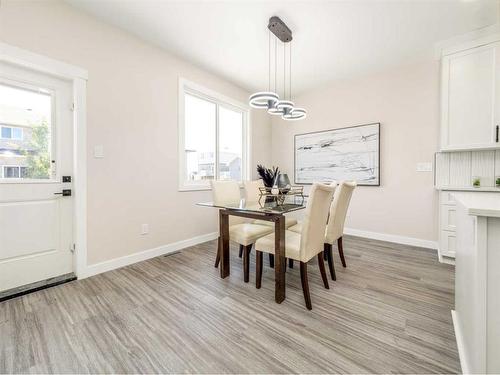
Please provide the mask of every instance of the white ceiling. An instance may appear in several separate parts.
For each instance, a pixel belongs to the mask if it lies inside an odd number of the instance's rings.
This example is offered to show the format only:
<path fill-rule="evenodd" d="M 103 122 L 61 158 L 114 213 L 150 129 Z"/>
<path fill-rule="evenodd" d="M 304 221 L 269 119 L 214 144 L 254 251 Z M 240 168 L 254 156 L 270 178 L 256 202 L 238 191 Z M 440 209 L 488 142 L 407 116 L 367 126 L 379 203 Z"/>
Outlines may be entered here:
<path fill-rule="evenodd" d="M 267 24 L 270 16 L 276 15 L 283 19 L 293 31 L 293 88 L 294 94 L 320 86 L 330 81 L 365 74 L 400 64 L 410 63 L 432 55 L 435 43 L 473 30 L 491 25 L 498 21 L 498 2 L 493 0 L 397 0 L 388 1 L 366 0 L 335 1 L 192 1 L 127 0 L 66 0 L 71 4 L 96 16 L 107 22 L 127 30 L 207 70 L 225 78 L 250 91 L 260 91 L 268 88 L 268 41 Z"/>

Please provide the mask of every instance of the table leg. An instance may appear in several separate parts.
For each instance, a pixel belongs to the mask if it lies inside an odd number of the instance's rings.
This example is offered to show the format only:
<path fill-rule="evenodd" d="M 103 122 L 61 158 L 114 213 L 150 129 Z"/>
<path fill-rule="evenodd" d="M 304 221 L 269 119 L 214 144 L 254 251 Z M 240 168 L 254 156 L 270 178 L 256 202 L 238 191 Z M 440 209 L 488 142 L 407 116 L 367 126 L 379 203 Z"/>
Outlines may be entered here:
<path fill-rule="evenodd" d="M 219 210 L 219 224 L 220 246 L 219 252 L 220 254 L 220 273 L 222 279 L 230 275 L 230 269 L 229 238 L 229 216 L 225 210 Z"/>
<path fill-rule="evenodd" d="M 286 265 L 285 254 L 285 219 L 284 215 L 278 215 L 275 222 L 275 257 L 274 261 L 275 277 L 275 301 L 280 304 L 285 298 L 285 269 Z"/>

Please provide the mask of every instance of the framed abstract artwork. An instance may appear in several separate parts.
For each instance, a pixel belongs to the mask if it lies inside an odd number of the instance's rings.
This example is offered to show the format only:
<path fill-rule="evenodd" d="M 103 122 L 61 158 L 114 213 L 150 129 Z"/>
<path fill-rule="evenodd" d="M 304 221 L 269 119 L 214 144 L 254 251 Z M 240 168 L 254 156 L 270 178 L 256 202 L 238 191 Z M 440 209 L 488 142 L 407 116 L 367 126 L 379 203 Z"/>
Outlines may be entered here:
<path fill-rule="evenodd" d="M 373 186 L 380 186 L 380 123 L 369 124 L 295 135 L 294 144 L 295 157 L 294 161 L 295 175 L 295 184 L 311 184 L 315 182 L 324 182 L 350 180 L 357 181 L 358 185 Z"/>

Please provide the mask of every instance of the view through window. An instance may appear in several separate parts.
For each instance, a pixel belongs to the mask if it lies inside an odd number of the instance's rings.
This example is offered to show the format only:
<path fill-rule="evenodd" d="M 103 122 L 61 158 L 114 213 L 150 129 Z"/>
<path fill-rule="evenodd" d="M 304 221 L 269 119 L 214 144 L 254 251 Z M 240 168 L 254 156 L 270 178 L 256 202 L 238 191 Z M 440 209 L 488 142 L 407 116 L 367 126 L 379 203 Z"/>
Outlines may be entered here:
<path fill-rule="evenodd" d="M 32 90 L 0 83 L 0 179 L 49 179 L 51 175 L 51 144 L 52 98 L 49 92 L 43 92 L 39 90 Z"/>
<path fill-rule="evenodd" d="M 187 184 L 194 184 L 203 185 L 203 181 L 215 179 L 241 181 L 243 177 L 244 155 L 244 112 L 224 104 L 202 98 L 185 92 L 184 99 L 184 126 L 185 176 Z"/>

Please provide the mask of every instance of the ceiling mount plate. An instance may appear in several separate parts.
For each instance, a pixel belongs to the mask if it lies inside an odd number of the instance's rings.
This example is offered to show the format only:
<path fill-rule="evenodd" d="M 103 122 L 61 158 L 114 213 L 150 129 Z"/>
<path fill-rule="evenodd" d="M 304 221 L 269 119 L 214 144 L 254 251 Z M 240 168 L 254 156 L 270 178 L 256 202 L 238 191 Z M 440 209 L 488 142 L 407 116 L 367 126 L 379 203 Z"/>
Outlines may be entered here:
<path fill-rule="evenodd" d="M 274 34 L 274 35 L 284 43 L 291 42 L 293 38 L 292 37 L 292 32 L 288 27 L 279 17 L 275 16 L 274 16 L 269 19 L 268 29 Z"/>

